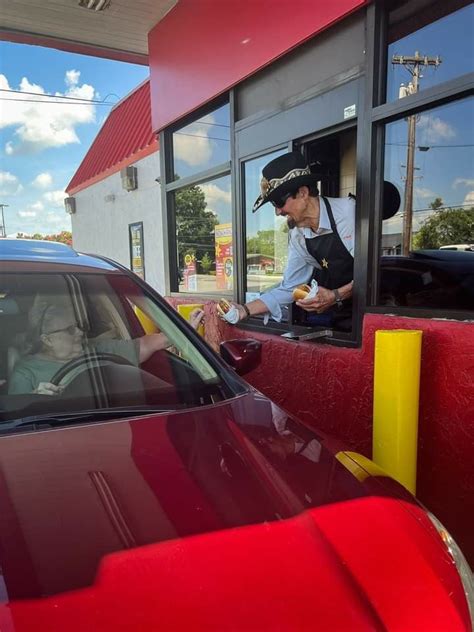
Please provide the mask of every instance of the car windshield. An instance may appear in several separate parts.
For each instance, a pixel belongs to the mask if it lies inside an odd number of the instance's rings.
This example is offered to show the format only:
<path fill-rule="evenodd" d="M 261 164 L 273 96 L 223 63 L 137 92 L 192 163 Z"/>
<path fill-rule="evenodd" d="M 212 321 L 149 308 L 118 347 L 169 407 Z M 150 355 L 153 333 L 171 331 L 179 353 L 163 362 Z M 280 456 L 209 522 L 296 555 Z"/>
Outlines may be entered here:
<path fill-rule="evenodd" d="M 0 423 L 0 433 L 15 420 L 17 428 L 21 424 L 52 423 L 54 419 L 76 419 L 85 412 L 97 412 L 97 419 L 108 417 L 169 411 L 201 406 L 225 399 L 234 394 L 220 366 L 214 366 L 213 356 L 199 349 L 189 331 L 171 309 L 165 308 L 128 275 L 120 273 L 16 273 L 0 273 Z"/>

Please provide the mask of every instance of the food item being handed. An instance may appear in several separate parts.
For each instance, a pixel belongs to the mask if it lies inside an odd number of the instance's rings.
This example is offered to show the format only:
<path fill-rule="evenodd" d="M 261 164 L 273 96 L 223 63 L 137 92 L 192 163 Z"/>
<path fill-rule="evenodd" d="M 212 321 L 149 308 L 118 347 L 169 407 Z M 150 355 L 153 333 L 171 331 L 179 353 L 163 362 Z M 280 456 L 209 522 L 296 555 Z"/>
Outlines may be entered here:
<path fill-rule="evenodd" d="M 223 315 L 227 314 L 232 308 L 232 306 L 227 300 L 222 298 L 218 301 L 217 306 L 219 312 Z"/>
<path fill-rule="evenodd" d="M 217 312 L 221 319 L 231 324 L 236 324 L 239 322 L 240 318 L 237 308 L 225 299 L 220 299 L 217 303 Z"/>
<path fill-rule="evenodd" d="M 311 289 L 309 285 L 305 284 L 304 284 L 297 286 L 293 291 L 293 299 L 296 301 L 301 300 L 307 297 Z"/>

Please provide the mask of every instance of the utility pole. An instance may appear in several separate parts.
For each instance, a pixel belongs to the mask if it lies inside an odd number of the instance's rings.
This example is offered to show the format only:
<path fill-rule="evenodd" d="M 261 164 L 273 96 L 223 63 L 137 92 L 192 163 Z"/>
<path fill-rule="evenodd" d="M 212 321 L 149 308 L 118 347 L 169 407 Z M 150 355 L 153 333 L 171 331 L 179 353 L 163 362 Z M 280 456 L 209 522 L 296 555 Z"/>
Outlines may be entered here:
<path fill-rule="evenodd" d="M 402 254 L 408 256 L 410 251 L 412 236 L 413 200 L 414 162 L 416 127 L 416 115 L 410 115 L 408 118 L 408 134 L 406 176 L 405 184 L 404 207 L 402 239 Z M 417 93 L 419 89 L 419 81 L 421 77 L 421 68 L 428 66 L 433 66 L 437 67 L 441 64 L 441 60 L 439 56 L 434 57 L 422 56 L 417 50 L 414 56 L 392 55 L 392 64 L 403 65 L 412 76 L 412 81 L 409 82 L 408 86 L 400 85 L 399 98 Z"/>
<path fill-rule="evenodd" d="M 0 204 L 1 212 L 1 217 L 0 234 L 0 238 L 5 238 L 6 236 L 6 230 L 4 216 L 4 208 L 10 206 L 7 204 Z"/>

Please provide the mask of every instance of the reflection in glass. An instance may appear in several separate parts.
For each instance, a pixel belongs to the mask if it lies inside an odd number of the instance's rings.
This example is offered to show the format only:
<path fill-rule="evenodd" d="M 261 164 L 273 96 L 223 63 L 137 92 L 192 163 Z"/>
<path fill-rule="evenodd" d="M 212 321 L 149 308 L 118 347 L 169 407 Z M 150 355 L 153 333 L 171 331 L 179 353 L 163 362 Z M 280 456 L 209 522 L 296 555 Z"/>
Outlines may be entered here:
<path fill-rule="evenodd" d="M 246 226 L 246 302 L 259 297 L 261 293 L 281 282 L 287 261 L 288 251 L 288 229 L 286 221 L 283 217 L 277 217 L 272 206 L 268 204 L 264 206 L 256 213 L 252 213 L 252 208 L 260 190 L 261 169 L 273 159 L 285 153 L 286 149 L 257 158 L 245 163 L 245 192 Z"/>
<path fill-rule="evenodd" d="M 176 231 L 178 263 L 179 291 L 184 292 L 210 294 L 225 294 L 233 291 L 233 252 L 231 210 L 231 184 L 230 175 L 212 181 L 183 188 L 175 193 Z"/>
<path fill-rule="evenodd" d="M 230 161 L 230 109 L 228 103 L 220 108 L 204 116 L 173 133 L 174 179 L 186 177 Z"/>
<path fill-rule="evenodd" d="M 437 3 L 436 7 L 423 8 L 422 12 L 414 13 L 417 3 L 402 2 L 390 13 L 389 42 L 387 64 L 387 101 L 390 102 L 473 71 L 474 63 L 472 40 L 472 25 L 474 21 L 474 8 L 471 4 L 457 11 L 446 15 L 450 10 L 450 3 Z"/>
<path fill-rule="evenodd" d="M 394 183 L 400 191 L 402 201 L 400 209 L 394 216 L 382 222 L 382 271 L 380 300 L 381 304 L 452 309 L 474 309 L 474 241 L 474 131 L 473 98 L 467 98 L 402 119 L 386 126 L 385 165 L 385 179 Z"/>

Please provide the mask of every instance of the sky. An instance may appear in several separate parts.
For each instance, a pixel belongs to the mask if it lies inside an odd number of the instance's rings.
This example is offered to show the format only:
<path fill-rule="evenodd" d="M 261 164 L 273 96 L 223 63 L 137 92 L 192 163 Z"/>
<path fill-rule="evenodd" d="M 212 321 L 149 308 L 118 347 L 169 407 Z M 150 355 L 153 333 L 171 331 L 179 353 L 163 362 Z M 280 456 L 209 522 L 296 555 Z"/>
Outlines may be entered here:
<path fill-rule="evenodd" d="M 0 204 L 5 204 L 4 217 L 7 235 L 15 235 L 19 232 L 27 233 L 55 234 L 63 230 L 71 230 L 70 216 L 65 213 L 64 206 L 65 189 L 104 122 L 113 105 L 149 77 L 149 66 L 141 66 L 64 52 L 36 46 L 0 42 Z M 76 99 L 50 98 L 41 95 L 67 96 Z M 91 104 L 83 101 L 102 101 L 111 105 Z"/>

